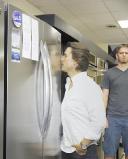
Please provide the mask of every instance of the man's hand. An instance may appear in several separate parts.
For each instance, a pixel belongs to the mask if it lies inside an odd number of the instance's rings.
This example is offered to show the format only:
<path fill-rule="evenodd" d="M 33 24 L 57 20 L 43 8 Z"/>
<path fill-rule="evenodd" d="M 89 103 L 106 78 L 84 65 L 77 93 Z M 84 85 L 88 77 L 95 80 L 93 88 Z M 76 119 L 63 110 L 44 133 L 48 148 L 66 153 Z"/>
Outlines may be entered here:
<path fill-rule="evenodd" d="M 80 155 L 85 155 L 87 151 L 87 149 L 82 149 L 82 145 L 88 145 L 92 143 L 94 141 L 92 140 L 86 139 L 84 138 L 80 143 L 80 144 L 73 145 L 74 148 L 76 148 L 76 152 Z"/>
<path fill-rule="evenodd" d="M 79 144 L 73 145 L 74 148 L 76 148 L 76 152 L 80 155 L 85 155 L 87 150 L 85 148 L 85 150 L 81 148 L 81 145 Z"/>
<path fill-rule="evenodd" d="M 81 148 L 83 144 L 84 145 L 88 145 L 92 143 L 93 141 L 94 140 L 86 139 L 85 138 L 80 142 Z"/>

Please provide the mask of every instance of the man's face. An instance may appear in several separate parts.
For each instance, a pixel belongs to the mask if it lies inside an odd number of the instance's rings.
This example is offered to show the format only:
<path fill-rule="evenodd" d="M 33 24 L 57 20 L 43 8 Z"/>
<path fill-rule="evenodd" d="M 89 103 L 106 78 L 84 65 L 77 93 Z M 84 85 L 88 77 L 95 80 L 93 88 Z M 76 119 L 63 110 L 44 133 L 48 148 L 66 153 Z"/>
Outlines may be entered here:
<path fill-rule="evenodd" d="M 120 49 L 116 55 L 116 59 L 118 60 L 118 63 L 123 64 L 128 64 L 128 48 L 126 47 L 124 47 Z"/>
<path fill-rule="evenodd" d="M 62 67 L 62 71 L 66 72 L 69 73 L 67 72 L 72 72 L 75 68 L 76 63 L 72 58 L 72 49 L 73 48 L 69 47 L 65 50 L 64 54 L 61 59 Z"/>

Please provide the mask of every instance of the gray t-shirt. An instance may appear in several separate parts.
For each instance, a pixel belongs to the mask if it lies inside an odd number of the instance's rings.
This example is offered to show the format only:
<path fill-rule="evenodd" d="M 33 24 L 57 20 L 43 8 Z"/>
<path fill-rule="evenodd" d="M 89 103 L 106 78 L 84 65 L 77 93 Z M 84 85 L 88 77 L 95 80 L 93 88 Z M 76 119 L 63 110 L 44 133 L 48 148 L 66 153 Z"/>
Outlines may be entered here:
<path fill-rule="evenodd" d="M 128 116 L 128 69 L 124 71 L 122 71 L 116 67 L 114 67 L 110 69 L 105 73 L 104 78 L 101 84 L 102 89 L 109 89 L 109 93 L 107 114 L 112 115 L 124 116 Z"/>

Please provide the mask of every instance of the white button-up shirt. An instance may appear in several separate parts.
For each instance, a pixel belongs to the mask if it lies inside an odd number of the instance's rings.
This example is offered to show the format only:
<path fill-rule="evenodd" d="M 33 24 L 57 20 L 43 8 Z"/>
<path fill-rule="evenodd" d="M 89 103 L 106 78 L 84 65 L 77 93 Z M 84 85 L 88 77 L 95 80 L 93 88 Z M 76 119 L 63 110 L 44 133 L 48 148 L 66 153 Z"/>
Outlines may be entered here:
<path fill-rule="evenodd" d="M 105 113 L 105 109 L 102 98 L 102 92 L 99 86 L 89 77 L 88 77 L 86 72 L 82 72 L 72 77 L 74 78 L 71 79 L 72 83 L 71 89 L 70 86 L 70 82 L 69 77 L 68 77 L 66 85 L 66 90 L 64 98 L 62 104 L 61 109 L 61 113 L 63 129 L 63 136 L 61 144 L 61 150 L 67 153 L 71 153 L 75 151 L 75 148 L 71 145 L 78 144 L 84 139 L 84 138 L 92 140 L 97 140 L 100 138 L 101 134 L 105 127 L 106 119 Z"/>

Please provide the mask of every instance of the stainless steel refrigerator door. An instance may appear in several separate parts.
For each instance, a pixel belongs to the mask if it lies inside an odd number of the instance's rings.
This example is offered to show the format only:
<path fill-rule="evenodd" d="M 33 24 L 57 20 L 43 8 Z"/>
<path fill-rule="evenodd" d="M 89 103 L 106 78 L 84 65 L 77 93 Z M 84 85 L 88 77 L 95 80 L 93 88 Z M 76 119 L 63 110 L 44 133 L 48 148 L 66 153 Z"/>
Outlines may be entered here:
<path fill-rule="evenodd" d="M 52 84 L 53 91 L 52 100 L 53 101 L 52 103 L 51 118 L 49 126 L 47 133 L 47 135 L 43 141 L 43 158 L 46 159 L 51 157 L 51 158 L 53 157 L 57 159 L 60 158 L 60 122 L 61 124 L 60 118 L 61 100 L 60 98 L 61 88 L 60 89 L 61 83 L 61 68 L 60 64 L 61 48 L 61 36 L 59 32 L 52 27 L 47 24 L 45 24 L 44 31 L 45 29 L 44 36 L 44 46 L 46 49 L 47 54 L 49 54 L 49 59 L 51 64 Z"/>
<path fill-rule="evenodd" d="M 7 122 L 6 135 L 7 139 L 6 144 L 6 159 L 41 159 L 42 157 L 42 137 L 39 126 L 38 122 L 36 96 L 36 81 L 37 76 L 36 71 L 38 62 L 33 61 L 28 59 L 25 59 L 21 57 L 20 63 L 13 62 L 11 59 L 11 35 L 12 27 L 14 27 L 12 21 L 12 12 L 17 9 L 10 6 L 9 5 L 8 24 L 8 50 L 7 61 L 8 59 L 7 66 Z M 39 88 L 43 90 L 43 85 Z"/>
<path fill-rule="evenodd" d="M 0 159 L 4 158 L 3 157 L 3 125 L 4 109 L 4 7 L 3 3 L 0 3 Z"/>

